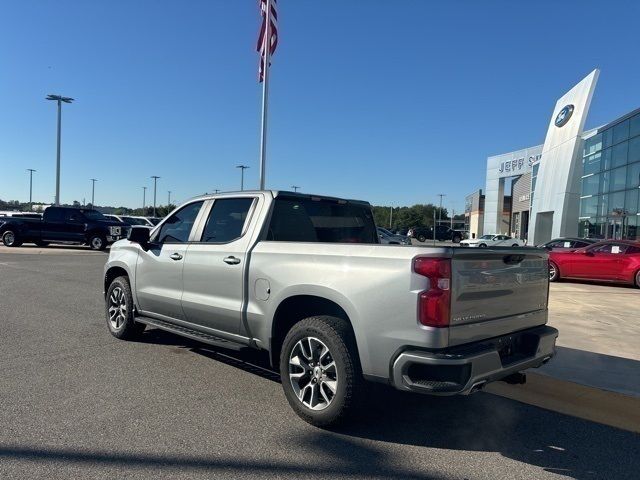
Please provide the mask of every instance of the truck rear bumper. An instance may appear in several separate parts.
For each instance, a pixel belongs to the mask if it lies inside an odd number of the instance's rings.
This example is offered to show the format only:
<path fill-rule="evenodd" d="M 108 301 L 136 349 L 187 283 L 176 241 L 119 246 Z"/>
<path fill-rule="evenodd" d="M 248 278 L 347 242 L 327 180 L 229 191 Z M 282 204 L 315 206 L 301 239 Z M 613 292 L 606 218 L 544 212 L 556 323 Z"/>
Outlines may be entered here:
<path fill-rule="evenodd" d="M 468 394 L 489 382 L 499 380 L 512 374 L 530 368 L 538 367 L 549 360 L 555 353 L 555 343 L 559 332 L 553 327 L 541 326 L 506 335 L 443 350 L 429 351 L 408 349 L 398 354 L 392 363 L 392 385 L 398 389 L 436 395 Z"/>

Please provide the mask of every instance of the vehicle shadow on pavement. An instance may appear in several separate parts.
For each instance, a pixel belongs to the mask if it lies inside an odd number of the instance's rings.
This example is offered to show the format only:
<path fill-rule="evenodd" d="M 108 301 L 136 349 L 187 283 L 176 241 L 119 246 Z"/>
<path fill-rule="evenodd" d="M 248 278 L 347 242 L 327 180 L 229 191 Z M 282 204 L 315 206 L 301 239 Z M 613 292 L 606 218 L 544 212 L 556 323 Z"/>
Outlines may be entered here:
<path fill-rule="evenodd" d="M 557 346 L 555 359 L 540 368 L 540 373 L 546 374 L 552 377 L 604 390 L 621 393 L 626 395 L 640 397 L 640 361 L 632 359 L 561 346 Z"/>
<path fill-rule="evenodd" d="M 222 476 L 229 478 L 328 478 L 332 477 L 367 478 L 400 478 L 414 480 L 440 480 L 446 477 L 425 472 L 416 472 L 395 464 L 389 455 L 373 447 L 365 446 L 345 438 L 337 438 L 321 433 L 310 438 L 299 439 L 303 444 L 297 444 L 296 448 L 315 448 L 314 461 L 304 462 L 270 461 L 237 458 L 221 456 L 197 456 L 125 452 L 53 448 L 33 448 L 15 445 L 0 446 L 0 460 L 27 460 L 31 462 L 46 462 L 52 464 L 48 471 L 55 472 L 55 465 L 69 469 L 72 465 L 76 474 L 78 465 L 99 469 L 102 477 L 108 468 L 116 469 L 118 475 L 110 478 L 122 478 L 125 469 L 140 473 L 140 469 L 152 470 L 158 474 L 155 478 L 167 478 L 171 473 L 179 474 L 181 479 L 186 473 L 190 476 L 200 473 L 205 474 L 207 479 Z M 333 456 L 330 461 L 316 462 L 329 454 Z"/>
<path fill-rule="evenodd" d="M 453 397 L 433 397 L 396 391 L 383 385 L 371 384 L 367 391 L 368 399 L 349 424 L 331 431 L 319 430 L 304 438 L 291 440 L 299 447 L 301 443 L 308 443 L 336 458 L 336 463 L 346 460 L 339 473 L 350 473 L 342 468 L 352 469 L 359 474 L 370 472 L 370 476 L 401 476 L 405 478 L 436 478 L 429 475 L 417 477 L 412 472 L 390 471 L 386 461 L 379 462 L 379 452 L 374 454 L 351 440 L 356 438 L 411 446 L 477 452 L 498 452 L 509 459 L 541 467 L 546 471 L 580 480 L 607 478 L 636 478 L 640 468 L 640 435 L 521 403 L 486 393 Z M 150 330 L 141 338 L 143 342 L 177 346 L 278 383 L 279 375 L 270 368 L 267 356 L 253 350 L 232 351 L 208 346 L 158 330 Z"/>

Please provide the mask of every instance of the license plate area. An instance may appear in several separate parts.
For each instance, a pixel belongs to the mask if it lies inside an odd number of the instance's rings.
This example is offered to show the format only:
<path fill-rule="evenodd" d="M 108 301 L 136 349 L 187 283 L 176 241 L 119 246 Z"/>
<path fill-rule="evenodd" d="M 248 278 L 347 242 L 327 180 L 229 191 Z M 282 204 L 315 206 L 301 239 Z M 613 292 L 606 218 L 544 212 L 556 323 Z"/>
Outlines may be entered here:
<path fill-rule="evenodd" d="M 539 336 L 528 333 L 521 333 L 497 338 L 494 345 L 499 354 L 502 365 L 506 366 L 534 356 L 537 350 L 539 342 Z"/>

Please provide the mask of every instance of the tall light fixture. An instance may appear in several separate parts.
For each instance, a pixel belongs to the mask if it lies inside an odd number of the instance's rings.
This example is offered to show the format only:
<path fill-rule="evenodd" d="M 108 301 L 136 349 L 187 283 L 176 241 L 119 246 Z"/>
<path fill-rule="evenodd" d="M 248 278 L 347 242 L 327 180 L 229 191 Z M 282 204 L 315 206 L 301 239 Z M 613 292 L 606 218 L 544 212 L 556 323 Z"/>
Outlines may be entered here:
<path fill-rule="evenodd" d="M 47 95 L 46 100 L 55 101 L 57 102 L 58 111 L 57 122 L 57 151 L 56 174 L 56 184 L 55 205 L 60 205 L 60 166 L 61 144 L 61 119 L 62 103 L 71 103 L 75 100 L 69 97 L 65 97 L 60 95 L 53 95 L 49 94 L 51 95 Z"/>
<path fill-rule="evenodd" d="M 95 206 L 95 182 L 98 180 L 94 178 L 89 179 L 92 181 L 92 201 L 91 203 L 93 209 Z"/>
<path fill-rule="evenodd" d="M 150 177 L 151 178 L 154 180 L 154 191 L 153 210 L 153 216 L 156 217 L 156 201 L 157 183 L 157 179 L 162 178 L 158 176 L 155 176 L 155 175 Z"/>
<path fill-rule="evenodd" d="M 250 168 L 249 166 L 243 165 L 238 165 L 235 167 L 241 169 L 241 191 L 245 190 L 244 189 L 244 170 Z"/>
<path fill-rule="evenodd" d="M 30 178 L 30 184 L 29 191 L 30 189 L 29 198 L 29 202 L 31 208 L 32 206 L 32 177 L 34 172 L 36 172 L 36 170 L 30 168 L 26 170 L 29 172 Z"/>

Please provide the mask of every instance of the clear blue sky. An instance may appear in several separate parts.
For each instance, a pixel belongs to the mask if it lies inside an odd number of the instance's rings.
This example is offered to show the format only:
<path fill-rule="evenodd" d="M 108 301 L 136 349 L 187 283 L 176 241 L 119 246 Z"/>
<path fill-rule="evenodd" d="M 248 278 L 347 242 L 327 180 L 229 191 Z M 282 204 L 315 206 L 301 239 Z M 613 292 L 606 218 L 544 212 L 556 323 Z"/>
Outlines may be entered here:
<path fill-rule="evenodd" d="M 367 199 L 374 203 L 399 205 L 437 201 L 437 192 L 447 193 L 446 205 L 461 211 L 465 194 L 483 186 L 486 156 L 542 143 L 555 100 L 596 66 L 602 71 L 586 127 L 597 126 L 640 106 L 640 74 L 637 2 L 523 1 L 331 0 L 279 0 L 280 44 L 272 68 L 270 130 L 267 187 L 281 189 L 300 184 L 303 191 Z M 34 201 L 52 201 L 55 189 L 55 104 L 44 100 L 47 93 L 58 93 L 78 99 L 63 111 L 62 201 L 90 199 L 90 177 L 97 177 L 96 204 L 141 206 L 143 185 L 151 187 L 150 174 L 162 176 L 158 184 L 159 203 L 166 203 L 168 189 L 178 201 L 215 188 L 226 190 L 239 188 L 238 163 L 247 163 L 246 185 L 257 187 L 261 88 L 256 80 L 257 55 L 254 51 L 259 19 L 256 0 L 174 0 L 46 1 L 24 0 L 4 3 L 0 33 L 0 198 L 28 200 L 28 168 L 35 168 Z"/>

